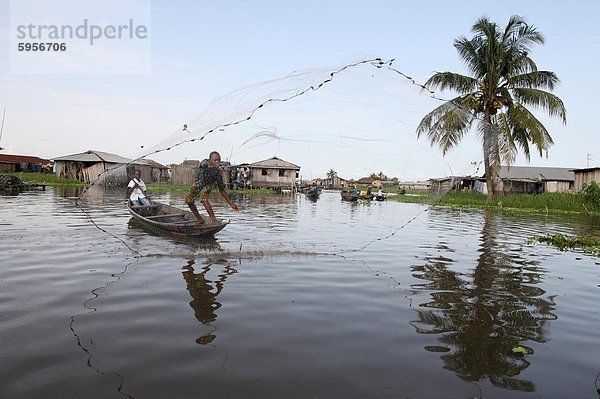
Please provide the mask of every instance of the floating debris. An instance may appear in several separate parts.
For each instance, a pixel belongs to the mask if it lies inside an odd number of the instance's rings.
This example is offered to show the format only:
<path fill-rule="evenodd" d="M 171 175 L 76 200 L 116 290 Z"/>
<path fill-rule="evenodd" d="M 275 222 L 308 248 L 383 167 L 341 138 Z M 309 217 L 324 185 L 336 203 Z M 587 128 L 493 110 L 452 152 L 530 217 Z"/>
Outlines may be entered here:
<path fill-rule="evenodd" d="M 560 233 L 555 234 L 549 234 L 545 236 L 536 236 L 529 240 L 529 242 L 536 242 L 545 243 L 553 246 L 562 251 L 577 249 L 581 249 L 586 253 L 596 256 L 600 256 L 600 238 L 593 235 L 577 236 L 570 236 Z"/>

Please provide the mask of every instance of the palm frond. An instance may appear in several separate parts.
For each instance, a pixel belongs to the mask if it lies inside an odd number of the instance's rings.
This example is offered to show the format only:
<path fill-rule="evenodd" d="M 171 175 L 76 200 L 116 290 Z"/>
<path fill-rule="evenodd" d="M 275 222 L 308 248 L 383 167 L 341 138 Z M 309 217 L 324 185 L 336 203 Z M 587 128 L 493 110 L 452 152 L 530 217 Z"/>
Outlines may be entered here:
<path fill-rule="evenodd" d="M 492 128 L 495 132 L 495 136 L 498 141 L 498 152 L 504 164 L 510 165 L 515 161 L 517 150 L 516 145 L 509 122 L 505 113 L 501 112 L 493 117 L 492 122 Z"/>
<path fill-rule="evenodd" d="M 547 111 L 550 116 L 559 118 L 562 122 L 566 124 L 566 110 L 562 100 L 558 97 L 548 92 L 542 90 L 530 88 L 513 88 L 512 90 L 513 98 L 524 105 L 532 106 Z"/>
<path fill-rule="evenodd" d="M 465 94 L 471 92 L 476 91 L 478 83 L 477 79 L 467 76 L 450 72 L 437 72 L 425 82 L 425 86 L 433 90 L 437 89 L 446 90 L 450 89 L 462 94 Z"/>
<path fill-rule="evenodd" d="M 508 88 L 517 88 L 521 87 L 543 89 L 553 91 L 556 84 L 560 83 L 560 81 L 555 73 L 548 71 L 536 71 L 509 77 L 507 81 Z"/>
<path fill-rule="evenodd" d="M 479 38 L 475 38 L 471 40 L 468 39 L 463 36 L 458 38 L 454 42 L 454 46 L 458 52 L 464 63 L 467 68 L 480 80 L 484 75 L 482 72 L 481 64 L 482 64 L 481 56 L 477 50 L 482 47 Z"/>
<path fill-rule="evenodd" d="M 444 155 L 461 140 L 464 135 L 470 128 L 473 118 L 473 114 L 467 109 L 461 105 L 461 101 L 467 101 L 461 96 L 446 102 L 433 110 L 423 118 L 416 129 L 418 138 L 425 133 L 432 146 L 437 144 Z"/>
<path fill-rule="evenodd" d="M 549 133 L 542 123 L 526 108 L 522 104 L 516 103 L 508 110 L 507 114 L 508 120 L 513 130 L 513 134 L 519 143 L 526 141 L 530 142 L 536 146 L 540 156 L 542 156 L 544 151 L 547 152 L 552 145 L 553 141 Z"/>

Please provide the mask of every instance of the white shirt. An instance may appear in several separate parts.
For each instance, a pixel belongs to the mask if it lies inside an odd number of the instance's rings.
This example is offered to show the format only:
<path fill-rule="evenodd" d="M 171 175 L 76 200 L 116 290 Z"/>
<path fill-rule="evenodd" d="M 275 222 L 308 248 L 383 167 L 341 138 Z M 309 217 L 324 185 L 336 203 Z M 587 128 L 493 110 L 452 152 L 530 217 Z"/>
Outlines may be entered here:
<path fill-rule="evenodd" d="M 128 186 L 129 188 L 133 188 L 137 182 L 137 184 L 140 187 L 135 187 L 132 191 L 130 196 L 130 200 L 134 201 L 135 200 L 139 200 L 139 198 L 145 198 L 144 191 L 146 191 L 146 186 L 144 182 L 140 179 L 139 180 L 134 178 L 129 182 Z"/>

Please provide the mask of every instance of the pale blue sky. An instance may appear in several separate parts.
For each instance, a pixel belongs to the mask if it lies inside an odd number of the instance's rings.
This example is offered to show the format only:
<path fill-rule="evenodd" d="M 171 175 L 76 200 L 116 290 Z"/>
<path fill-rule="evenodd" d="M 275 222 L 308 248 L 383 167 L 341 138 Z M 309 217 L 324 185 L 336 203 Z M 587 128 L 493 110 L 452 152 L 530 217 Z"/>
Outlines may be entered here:
<path fill-rule="evenodd" d="M 600 85 L 597 78 L 600 1 L 563 2 L 531 1 L 482 2 L 464 1 L 423 1 L 407 3 L 392 1 L 309 1 L 290 3 L 278 1 L 151 1 L 152 72 L 144 75 L 24 75 L 8 73 L 8 0 L 0 0 L 0 61 L 0 107 L 7 107 L 7 119 L 0 145 L 13 153 L 54 157 L 94 149 L 135 157 L 140 145 L 150 147 L 165 138 L 183 124 L 199 115 L 216 97 L 248 85 L 279 78 L 301 69 L 337 67 L 356 60 L 371 57 L 396 58 L 394 66 L 422 82 L 435 71 L 466 72 L 452 44 L 459 35 L 470 36 L 470 26 L 484 14 L 503 26 L 510 15 L 519 14 L 545 34 L 546 45 L 535 48 L 532 57 L 541 69 L 556 71 L 562 83 L 555 92 L 566 102 L 568 121 L 566 128 L 556 122 L 546 122 L 555 141 L 548 158 L 532 157 L 531 165 L 577 167 L 586 167 L 586 153 L 591 153 L 597 166 L 600 162 L 600 146 L 592 108 Z M 420 109 L 408 94 L 395 98 L 388 92 L 380 97 L 373 91 L 364 98 L 353 97 L 373 81 L 373 89 L 384 91 L 395 84 L 393 76 L 363 69 L 322 95 L 274 109 L 236 134 L 225 132 L 216 140 L 182 146 L 175 151 L 152 157 L 163 163 L 202 158 L 213 149 L 220 150 L 224 157 L 267 124 L 274 125 L 281 137 L 297 137 L 304 132 L 308 143 L 272 142 L 233 155 L 233 162 L 254 161 L 276 155 L 302 166 L 303 177 L 320 177 L 331 167 L 348 178 L 379 170 L 406 180 L 470 172 L 470 162 L 481 160 L 480 146 L 475 135 L 470 135 L 443 160 L 439 150 L 414 137 L 414 122 L 429 109 Z M 346 134 L 381 141 L 373 143 L 356 141 L 339 147 L 321 138 Z M 336 123 L 334 118 L 320 125 L 315 119 L 333 115 L 348 122 L 343 112 L 351 112 L 355 122 Z M 347 96 L 342 103 L 331 113 L 323 112 L 327 99 Z M 411 119 L 399 111 L 396 123 L 385 119 L 394 114 L 394 103 L 415 116 Z"/>

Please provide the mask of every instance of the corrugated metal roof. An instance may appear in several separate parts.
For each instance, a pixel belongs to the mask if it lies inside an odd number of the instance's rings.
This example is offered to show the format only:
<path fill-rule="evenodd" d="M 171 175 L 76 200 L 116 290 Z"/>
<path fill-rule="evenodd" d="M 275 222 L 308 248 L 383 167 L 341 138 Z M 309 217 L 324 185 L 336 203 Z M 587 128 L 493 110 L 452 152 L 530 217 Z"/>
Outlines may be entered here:
<path fill-rule="evenodd" d="M 600 167 L 588 167 L 590 168 L 572 169 L 573 172 L 583 173 L 595 171 L 600 169 Z"/>
<path fill-rule="evenodd" d="M 169 168 L 151 159 L 141 159 L 135 162 L 137 164 L 148 165 L 152 167 L 152 168 L 163 169 L 169 169 Z"/>
<path fill-rule="evenodd" d="M 0 162 L 5 163 L 20 163 L 43 164 L 47 164 L 52 163 L 52 161 L 33 156 L 14 155 L 6 154 L 0 154 Z"/>
<path fill-rule="evenodd" d="M 139 165 L 147 165 L 158 168 L 166 168 L 165 166 L 149 159 L 143 159 L 133 162 L 133 160 L 119 155 L 95 150 L 88 150 L 88 151 L 81 153 L 58 157 L 53 159 L 55 161 L 63 161 L 86 162 L 101 162 L 121 164 L 127 164 L 131 163 Z"/>
<path fill-rule="evenodd" d="M 300 170 L 300 167 L 292 163 L 283 160 L 275 156 L 274 157 L 261 161 L 256 162 L 249 165 L 251 167 L 269 168 L 286 169 L 291 169 Z"/>
<path fill-rule="evenodd" d="M 118 155 L 100 151 L 93 150 L 89 150 L 82 153 L 75 154 L 54 158 L 54 161 L 65 161 L 88 162 L 97 162 L 118 163 L 122 163 L 124 164 L 129 163 L 133 160 Z"/>
<path fill-rule="evenodd" d="M 526 180 L 547 181 L 574 181 L 574 173 L 571 168 L 549 167 L 539 167 L 517 166 L 501 166 L 499 172 L 499 177 L 502 179 Z"/>

